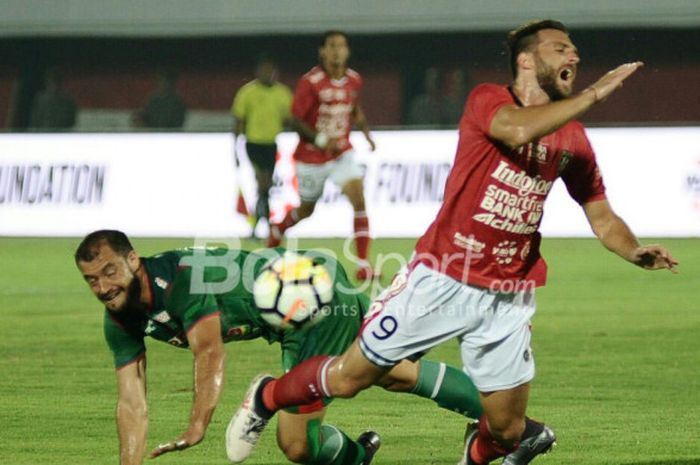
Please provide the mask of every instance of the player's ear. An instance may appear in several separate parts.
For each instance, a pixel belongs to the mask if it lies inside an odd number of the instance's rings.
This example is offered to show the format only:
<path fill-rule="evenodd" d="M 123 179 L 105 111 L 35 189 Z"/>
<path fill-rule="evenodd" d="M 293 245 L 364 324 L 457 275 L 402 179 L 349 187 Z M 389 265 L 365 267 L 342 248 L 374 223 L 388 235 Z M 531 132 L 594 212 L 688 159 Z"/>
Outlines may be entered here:
<path fill-rule="evenodd" d="M 535 61 L 534 54 L 531 52 L 522 51 L 518 56 L 516 62 L 519 69 L 527 70 L 531 70 L 535 69 Z"/>
<path fill-rule="evenodd" d="M 126 260 L 127 258 L 127 263 L 131 272 L 133 273 L 137 271 L 140 266 L 140 257 L 138 253 L 134 250 L 131 250 L 127 255 Z"/>

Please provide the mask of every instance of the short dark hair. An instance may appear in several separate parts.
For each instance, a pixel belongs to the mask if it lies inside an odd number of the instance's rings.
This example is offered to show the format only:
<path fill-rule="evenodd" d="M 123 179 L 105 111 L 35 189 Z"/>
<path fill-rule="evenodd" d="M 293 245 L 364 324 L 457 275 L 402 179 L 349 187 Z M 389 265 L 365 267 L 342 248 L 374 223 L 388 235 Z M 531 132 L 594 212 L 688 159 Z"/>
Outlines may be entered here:
<path fill-rule="evenodd" d="M 261 52 L 257 57 L 255 63 L 256 66 L 259 66 L 263 64 L 270 64 L 274 66 L 277 66 L 276 58 L 269 53 L 267 52 Z"/>
<path fill-rule="evenodd" d="M 555 29 L 563 32 L 567 34 L 569 33 L 565 26 L 559 21 L 548 19 L 543 20 L 533 20 L 523 24 L 508 33 L 507 44 L 510 54 L 510 66 L 513 77 L 517 77 L 517 58 L 520 53 L 529 49 L 535 43 L 536 35 L 540 30 L 547 29 Z"/>
<path fill-rule="evenodd" d="M 90 262 L 95 259 L 98 254 L 99 248 L 103 243 L 107 243 L 113 251 L 125 257 L 134 249 L 125 233 L 117 230 L 98 230 L 86 235 L 77 248 L 74 257 L 77 264 L 79 261 Z"/>
<path fill-rule="evenodd" d="M 341 36 L 345 39 L 349 47 L 349 40 L 347 35 L 345 32 L 338 30 L 327 30 L 322 36 L 319 46 L 321 47 L 325 46 L 328 39 L 333 36 Z"/>

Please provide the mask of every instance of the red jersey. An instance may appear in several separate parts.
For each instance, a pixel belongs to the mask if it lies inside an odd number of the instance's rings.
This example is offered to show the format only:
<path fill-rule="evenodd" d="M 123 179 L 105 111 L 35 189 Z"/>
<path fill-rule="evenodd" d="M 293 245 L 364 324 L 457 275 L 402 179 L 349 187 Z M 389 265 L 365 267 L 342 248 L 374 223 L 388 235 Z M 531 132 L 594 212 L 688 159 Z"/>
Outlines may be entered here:
<path fill-rule="evenodd" d="M 332 79 L 321 66 L 315 66 L 301 78 L 296 88 L 292 105 L 292 115 L 317 131 L 325 133 L 328 137 L 340 139 L 342 152 L 346 151 L 352 147 L 349 138 L 353 123 L 352 117 L 355 106 L 358 101 L 363 79 L 357 72 L 348 68 L 341 79 Z M 301 138 L 294 154 L 295 159 L 304 163 L 322 164 L 333 159 L 338 156 L 319 149 L 312 143 Z"/>
<path fill-rule="evenodd" d="M 507 87 L 493 84 L 481 84 L 470 94 L 459 127 L 459 140 L 454 164 L 447 180 L 443 204 L 435 219 L 416 246 L 416 260 L 456 279 L 475 286 L 508 291 L 543 285 L 546 280 L 546 266 L 539 252 L 540 236 L 538 229 L 542 218 L 544 202 L 558 176 L 563 179 L 570 195 L 580 204 L 605 198 L 605 188 L 590 144 L 580 123 L 573 121 L 537 141 L 515 149 L 511 149 L 490 137 L 488 133 L 493 116 L 504 105 L 518 103 Z"/>

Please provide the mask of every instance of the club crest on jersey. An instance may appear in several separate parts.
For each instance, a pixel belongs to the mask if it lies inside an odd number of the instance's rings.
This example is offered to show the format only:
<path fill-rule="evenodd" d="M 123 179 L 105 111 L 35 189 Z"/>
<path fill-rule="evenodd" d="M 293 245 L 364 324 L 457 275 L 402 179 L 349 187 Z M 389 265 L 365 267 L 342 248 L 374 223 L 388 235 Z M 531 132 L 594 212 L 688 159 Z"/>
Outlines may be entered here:
<path fill-rule="evenodd" d="M 234 327 L 233 327 L 227 330 L 227 337 L 234 338 L 238 338 L 242 337 L 251 332 L 251 328 L 250 325 L 242 325 Z"/>
<path fill-rule="evenodd" d="M 157 286 L 164 290 L 168 287 L 169 283 L 165 280 L 160 277 L 156 277 L 154 281 Z"/>
<path fill-rule="evenodd" d="M 167 311 L 162 311 L 153 317 L 153 320 L 163 324 L 166 323 L 171 319 Z"/>
<path fill-rule="evenodd" d="M 560 174 L 564 171 L 573 158 L 574 157 L 573 153 L 565 150 L 563 151 L 562 151 L 560 159 L 558 165 L 557 173 Z"/>
<path fill-rule="evenodd" d="M 179 347 L 181 347 L 185 345 L 185 342 L 177 336 L 175 336 L 173 337 L 167 341 L 170 344 Z"/>
<path fill-rule="evenodd" d="M 531 249 L 531 241 L 528 240 L 523 246 L 520 255 L 521 260 L 525 261 L 528 257 Z"/>

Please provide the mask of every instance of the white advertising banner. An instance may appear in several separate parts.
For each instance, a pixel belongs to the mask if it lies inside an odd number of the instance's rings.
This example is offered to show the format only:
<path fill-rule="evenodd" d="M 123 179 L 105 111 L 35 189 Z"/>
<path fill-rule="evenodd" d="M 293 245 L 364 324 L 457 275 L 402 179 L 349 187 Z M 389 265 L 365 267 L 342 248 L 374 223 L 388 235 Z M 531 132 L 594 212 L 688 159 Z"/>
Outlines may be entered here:
<path fill-rule="evenodd" d="M 251 235 L 250 226 L 244 215 L 237 213 L 238 192 L 243 191 L 249 210 L 255 205 L 255 187 L 252 169 L 246 159 L 237 173 L 233 159 L 233 142 L 230 134 L 0 134 L 0 236 L 78 236 L 99 228 L 117 228 L 135 236 L 231 237 Z M 588 130 L 613 206 L 639 236 L 700 236 L 700 128 L 609 128 Z M 415 237 L 421 235 L 438 211 L 457 143 L 457 131 L 378 131 L 374 133 L 377 150 L 371 154 L 361 134 L 352 134 L 358 161 L 365 167 L 365 192 L 372 233 L 376 237 Z M 352 209 L 337 187 L 328 183 L 314 215 L 288 231 L 291 237 L 343 237 L 352 234 Z M 541 230 L 545 236 L 591 236 L 590 229 L 579 206 L 570 199 L 562 182 L 557 182 L 547 201 Z M 274 218 L 279 220 L 290 207 L 298 203 L 291 155 L 299 138 L 286 132 L 278 138 L 280 157 L 271 202 Z M 264 234 L 264 225 L 257 231 Z"/>
<path fill-rule="evenodd" d="M 202 232 L 214 237 L 233 234 L 247 227 L 245 219 L 232 214 L 231 205 L 235 198 L 231 137 L 223 134 L 48 134 L 44 135 L 0 135 L 0 235 L 79 236 L 96 229 L 118 228 L 136 236 L 192 236 Z"/>

